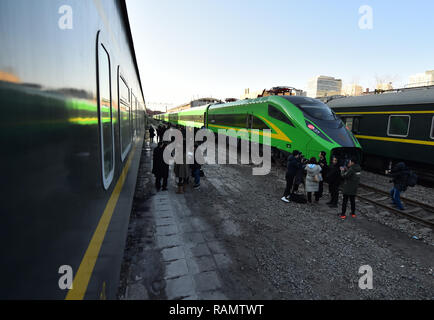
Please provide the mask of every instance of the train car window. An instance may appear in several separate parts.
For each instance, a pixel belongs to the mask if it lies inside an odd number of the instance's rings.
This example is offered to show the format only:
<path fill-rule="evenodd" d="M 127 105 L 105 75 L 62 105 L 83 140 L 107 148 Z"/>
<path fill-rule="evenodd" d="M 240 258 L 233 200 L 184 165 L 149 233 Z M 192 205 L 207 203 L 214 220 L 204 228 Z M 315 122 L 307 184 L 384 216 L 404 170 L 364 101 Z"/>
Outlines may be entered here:
<path fill-rule="evenodd" d="M 411 118 L 409 115 L 405 115 L 401 116 L 394 115 L 389 117 L 388 128 L 387 134 L 390 136 L 407 137 L 409 133 L 410 122 Z"/>
<path fill-rule="evenodd" d="M 346 127 L 349 131 L 352 131 L 353 129 L 353 124 L 354 118 L 350 117 L 349 118 L 345 118 L 344 122 Z"/>
<path fill-rule="evenodd" d="M 120 97 L 123 102 L 128 103 L 130 102 L 130 92 L 128 86 L 123 78 L 121 78 L 120 85 Z"/>
<path fill-rule="evenodd" d="M 139 114 L 138 110 L 139 106 L 139 103 L 136 97 L 135 106 L 135 119 L 136 119 L 135 123 L 136 127 L 136 132 L 138 136 L 139 130 L 140 132 L 140 127 Z"/>
<path fill-rule="evenodd" d="M 172 122 L 177 122 L 179 118 L 178 115 L 178 113 L 173 113 L 169 114 L 169 121 Z"/>
<path fill-rule="evenodd" d="M 431 131 L 430 138 L 433 139 L 434 139 L 434 116 L 432 120 Z"/>
<path fill-rule="evenodd" d="M 352 128 L 353 133 L 358 133 L 359 131 L 360 123 L 360 119 L 359 117 L 355 117 L 353 121 L 353 130 Z"/>
<path fill-rule="evenodd" d="M 245 128 L 246 126 L 246 114 L 217 114 L 215 115 L 211 115 L 210 118 L 210 123 L 221 126 L 228 127 Z"/>
<path fill-rule="evenodd" d="M 268 105 L 268 115 L 273 118 L 288 124 L 294 127 L 295 127 L 289 118 L 278 109 L 275 107 L 271 105 Z"/>
<path fill-rule="evenodd" d="M 122 76 L 119 76 L 119 94 L 120 100 L 119 107 L 120 109 L 119 114 L 120 122 L 119 120 L 120 130 L 120 134 L 121 150 L 122 154 L 121 157 L 122 161 L 124 161 L 131 147 L 131 113 L 130 94 L 130 90 L 126 82 Z"/>
<path fill-rule="evenodd" d="M 262 130 L 266 129 L 270 129 L 262 120 L 257 117 L 253 116 L 252 130 L 253 129 L 258 129 Z"/>
<path fill-rule="evenodd" d="M 99 120 L 100 129 L 102 169 L 103 185 L 106 190 L 108 189 L 113 179 L 114 173 L 114 135 L 112 121 L 112 102 L 110 69 L 110 60 L 109 55 L 102 43 L 98 48 L 98 72 Z"/>
<path fill-rule="evenodd" d="M 296 106 L 300 108 L 303 112 L 307 113 L 310 116 L 317 119 L 322 120 L 337 120 L 337 117 L 335 113 L 325 104 L 321 102 L 311 101 L 313 102 L 297 104 Z"/>

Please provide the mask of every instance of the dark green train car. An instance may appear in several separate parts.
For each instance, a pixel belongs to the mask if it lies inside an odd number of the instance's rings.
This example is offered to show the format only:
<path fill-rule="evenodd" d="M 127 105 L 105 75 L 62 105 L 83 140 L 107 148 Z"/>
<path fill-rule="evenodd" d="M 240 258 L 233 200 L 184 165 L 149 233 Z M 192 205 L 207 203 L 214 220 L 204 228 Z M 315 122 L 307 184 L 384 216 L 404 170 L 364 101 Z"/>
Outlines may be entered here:
<path fill-rule="evenodd" d="M 365 96 L 336 99 L 328 102 L 329 106 L 341 117 L 348 127 L 360 141 L 363 147 L 366 166 L 383 170 L 388 168 L 392 162 L 404 161 L 411 165 L 416 165 L 428 169 L 434 169 L 434 88 L 422 88 L 406 89 L 396 92 Z"/>
<path fill-rule="evenodd" d="M 0 188 L 1 200 L 0 247 L 2 261 L 0 269 L 0 299 L 84 299 L 116 298 L 121 265 L 143 142 L 145 117 L 145 104 L 128 19 L 125 1 L 43 0 L 37 1 L 15 0 L 1 0 L 0 5 L 0 105 L 2 112 L 0 122 L 3 168 Z M 71 267 L 74 282 L 71 290 L 60 285 L 64 265 Z M 63 22 L 69 11 L 74 22 L 69 29 Z"/>

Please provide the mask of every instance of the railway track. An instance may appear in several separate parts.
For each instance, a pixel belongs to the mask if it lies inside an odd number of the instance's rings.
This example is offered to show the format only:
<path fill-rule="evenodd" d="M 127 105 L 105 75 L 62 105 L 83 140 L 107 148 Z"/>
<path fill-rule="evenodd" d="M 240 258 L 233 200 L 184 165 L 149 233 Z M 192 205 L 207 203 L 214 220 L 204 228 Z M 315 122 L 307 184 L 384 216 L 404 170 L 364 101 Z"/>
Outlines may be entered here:
<path fill-rule="evenodd" d="M 389 192 L 364 184 L 360 183 L 359 188 L 360 188 L 358 198 L 362 200 L 383 208 L 393 212 L 400 215 L 404 216 L 414 221 L 425 225 L 430 227 L 434 229 L 434 206 L 428 205 L 428 204 L 417 201 L 403 197 L 401 197 L 401 200 L 405 206 L 406 210 L 402 211 L 397 208 L 392 204 Z"/>

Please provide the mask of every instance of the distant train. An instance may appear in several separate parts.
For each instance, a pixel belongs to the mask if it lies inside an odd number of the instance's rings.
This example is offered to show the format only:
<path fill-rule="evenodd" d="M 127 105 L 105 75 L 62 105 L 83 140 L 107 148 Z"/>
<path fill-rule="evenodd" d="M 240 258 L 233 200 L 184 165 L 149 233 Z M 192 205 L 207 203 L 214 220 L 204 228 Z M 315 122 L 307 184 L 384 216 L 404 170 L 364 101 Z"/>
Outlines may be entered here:
<path fill-rule="evenodd" d="M 0 105 L 2 111 L 0 133 L 2 151 L 0 246 L 1 257 L 0 276 L 0 299 L 116 299 L 123 254 L 145 131 L 145 103 L 134 51 L 125 2 L 112 0 L 101 1 L 1 0 L 0 4 L 1 44 L 0 67 Z M 74 276 L 73 288 L 69 291 L 67 277 Z M 63 19 L 74 19 L 69 26 Z"/>
<path fill-rule="evenodd" d="M 419 177 L 423 180 L 434 180 L 434 87 L 405 89 L 394 92 L 356 97 L 340 98 L 331 100 L 327 103 L 342 119 L 346 125 L 355 135 L 362 145 L 364 152 L 364 166 L 380 170 L 388 169 L 393 162 L 404 161 L 409 165 L 419 167 Z"/>
<path fill-rule="evenodd" d="M 361 158 L 361 146 L 354 136 L 332 110 L 325 104 L 318 100 L 299 96 L 270 96 L 251 100 L 242 100 L 230 103 L 207 105 L 175 113 L 168 113 L 154 116 L 155 119 L 176 125 L 199 128 L 205 127 L 217 133 L 219 129 L 233 129 L 238 132 L 240 131 L 247 132 L 247 139 L 252 142 L 254 133 L 253 129 L 271 129 L 271 145 L 274 158 L 281 159 L 287 157 L 288 153 L 297 150 L 302 151 L 306 158 L 317 157 L 321 151 L 325 151 L 329 160 L 334 154 L 341 159 L 347 159 L 354 156 Z M 259 136 L 259 143 L 264 142 Z"/>

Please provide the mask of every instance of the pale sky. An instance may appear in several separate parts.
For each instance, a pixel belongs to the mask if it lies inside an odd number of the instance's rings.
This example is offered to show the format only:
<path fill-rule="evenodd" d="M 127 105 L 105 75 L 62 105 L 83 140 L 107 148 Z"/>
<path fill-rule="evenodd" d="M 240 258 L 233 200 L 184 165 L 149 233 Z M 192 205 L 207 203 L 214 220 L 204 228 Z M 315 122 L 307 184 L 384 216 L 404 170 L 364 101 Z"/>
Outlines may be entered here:
<path fill-rule="evenodd" d="M 170 107 L 188 102 L 194 98 L 209 96 L 220 98 L 240 97 L 246 88 L 257 90 L 279 86 L 291 86 L 305 90 L 309 79 L 317 75 L 327 75 L 342 79 L 345 84 L 356 82 L 366 88 L 375 88 L 376 78 L 392 82 L 396 88 L 406 85 L 410 75 L 434 69 L 434 43 L 432 39 L 434 2 L 430 0 L 403 1 L 399 0 L 366 1 L 350 0 L 266 0 L 126 0 L 145 97 L 149 108 L 162 110 L 165 103 Z M 359 28 L 359 7 L 369 5 L 373 10 L 373 30 L 363 30 Z"/>

